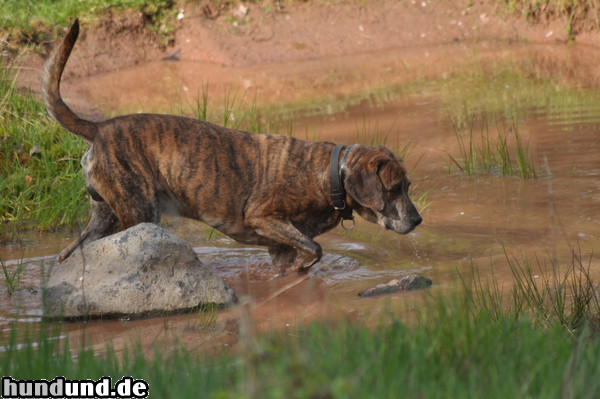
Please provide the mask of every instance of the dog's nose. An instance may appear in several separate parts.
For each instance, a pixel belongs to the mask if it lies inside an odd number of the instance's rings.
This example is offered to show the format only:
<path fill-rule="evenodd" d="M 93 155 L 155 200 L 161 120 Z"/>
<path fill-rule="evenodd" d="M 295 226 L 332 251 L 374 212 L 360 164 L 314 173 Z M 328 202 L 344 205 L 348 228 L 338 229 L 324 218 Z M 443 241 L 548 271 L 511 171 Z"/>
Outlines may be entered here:
<path fill-rule="evenodd" d="M 413 225 L 415 226 L 415 227 L 422 223 L 423 220 L 419 213 L 415 215 L 412 218 Z"/>

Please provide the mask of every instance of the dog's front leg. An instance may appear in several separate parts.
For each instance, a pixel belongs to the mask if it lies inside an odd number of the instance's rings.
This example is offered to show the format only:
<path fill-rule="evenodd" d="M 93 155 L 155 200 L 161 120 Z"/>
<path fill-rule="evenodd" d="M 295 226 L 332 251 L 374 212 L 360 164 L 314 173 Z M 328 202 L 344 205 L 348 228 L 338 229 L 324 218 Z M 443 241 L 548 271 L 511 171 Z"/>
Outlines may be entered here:
<path fill-rule="evenodd" d="M 273 265 L 281 268 L 288 267 L 294 263 L 296 259 L 298 252 L 294 247 L 277 243 L 268 246 L 268 251 L 272 261 Z"/>
<path fill-rule="evenodd" d="M 282 266 L 281 261 L 289 261 L 291 264 L 286 265 L 297 271 L 306 271 L 321 259 L 322 251 L 320 245 L 299 231 L 288 221 L 284 221 L 274 218 L 258 218 L 252 218 L 247 220 L 247 224 L 254 229 L 256 233 L 264 237 L 277 242 L 281 245 L 269 245 L 269 251 L 275 263 L 281 263 L 275 266 Z"/>

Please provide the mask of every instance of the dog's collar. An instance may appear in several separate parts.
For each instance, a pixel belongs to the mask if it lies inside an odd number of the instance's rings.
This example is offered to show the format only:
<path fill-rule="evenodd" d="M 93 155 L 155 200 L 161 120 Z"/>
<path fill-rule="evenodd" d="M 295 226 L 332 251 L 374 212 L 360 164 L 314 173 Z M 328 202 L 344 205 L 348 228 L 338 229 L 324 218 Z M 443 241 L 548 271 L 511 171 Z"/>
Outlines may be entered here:
<path fill-rule="evenodd" d="M 345 200 L 346 194 L 343 182 L 345 174 L 345 169 L 348 156 L 354 146 L 337 145 L 332 149 L 330 167 L 331 192 L 330 196 L 333 203 L 334 209 L 340 212 L 343 220 L 353 220 L 352 212 L 352 208 L 347 205 Z M 346 150 L 340 166 L 339 162 L 340 154 L 342 150 Z"/>

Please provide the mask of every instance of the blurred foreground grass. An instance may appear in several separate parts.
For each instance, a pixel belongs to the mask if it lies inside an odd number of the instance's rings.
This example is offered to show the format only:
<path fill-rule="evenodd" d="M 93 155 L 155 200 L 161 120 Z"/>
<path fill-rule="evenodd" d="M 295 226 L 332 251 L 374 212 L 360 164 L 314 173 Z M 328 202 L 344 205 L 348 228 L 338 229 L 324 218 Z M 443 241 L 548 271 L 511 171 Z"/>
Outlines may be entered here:
<path fill-rule="evenodd" d="M 399 321 L 397 315 L 388 314 L 376 327 L 342 321 L 323 321 L 275 332 L 242 335 L 236 348 L 213 354 L 190 352 L 179 346 L 144 353 L 140 347 L 129 348 L 117 356 L 109 343 L 101 354 L 87 347 L 71 351 L 67 342 L 56 339 L 58 325 L 45 325 L 40 335 L 24 337 L 14 332 L 0 343 L 0 367 L 5 375 L 18 379 L 51 379 L 58 375 L 71 379 L 98 379 L 103 376 L 112 376 L 114 381 L 124 375 L 142 378 L 148 383 L 151 397 L 206 398 L 434 398 L 597 398 L 600 391 L 599 289 L 589 278 L 589 269 L 580 253 L 574 252 L 573 263 L 560 271 L 550 258 L 551 269 L 544 272 L 531 268 L 529 263 L 507 255 L 517 284 L 505 292 L 492 280 L 481 280 L 474 269 L 473 278 L 450 294 L 434 288 L 424 301 L 406 305 L 412 320 L 409 326 Z M 584 313 L 578 313 L 582 303 L 587 304 Z M 571 297 L 572 305 L 562 301 Z"/>

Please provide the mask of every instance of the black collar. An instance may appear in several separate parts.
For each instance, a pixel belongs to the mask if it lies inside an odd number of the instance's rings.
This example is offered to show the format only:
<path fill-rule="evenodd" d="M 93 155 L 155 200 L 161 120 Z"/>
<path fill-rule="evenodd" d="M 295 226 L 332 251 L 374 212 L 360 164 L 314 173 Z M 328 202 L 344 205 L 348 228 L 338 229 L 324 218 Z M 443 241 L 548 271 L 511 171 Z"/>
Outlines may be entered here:
<path fill-rule="evenodd" d="M 348 156 L 354 146 L 352 145 L 348 147 L 343 145 L 336 145 L 333 149 L 331 154 L 330 169 L 331 191 L 330 196 L 332 200 L 334 208 L 339 211 L 344 221 L 345 220 L 353 220 L 352 212 L 352 208 L 347 205 L 345 200 L 346 194 L 343 183 L 345 173 L 345 169 Z M 340 166 L 339 163 L 340 154 L 342 150 L 346 150 Z"/>

